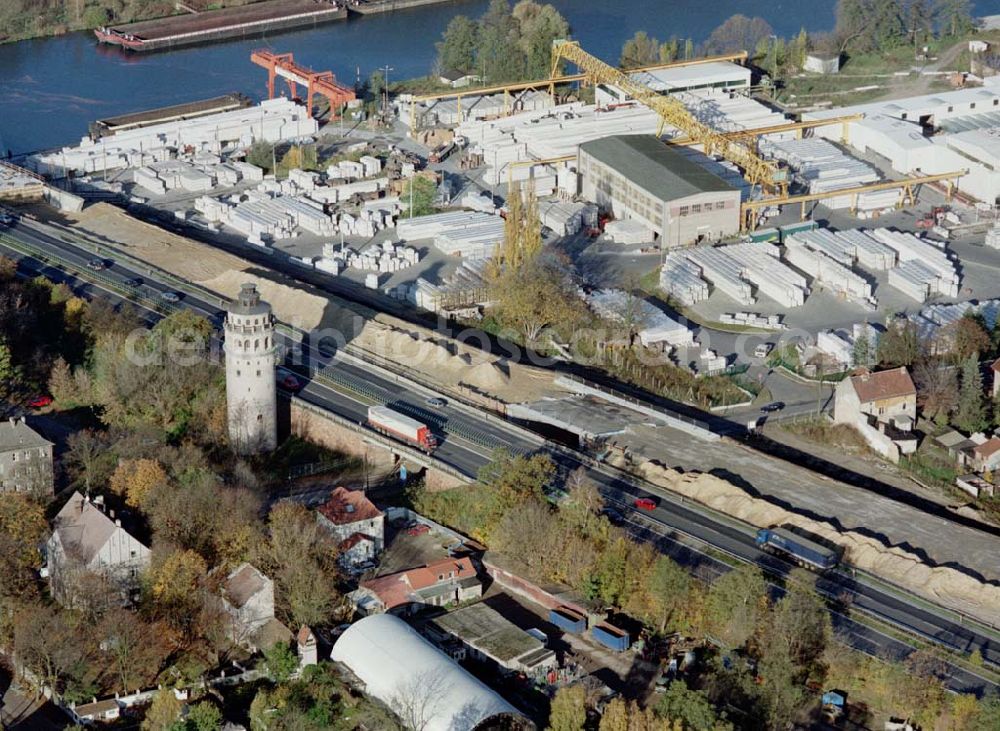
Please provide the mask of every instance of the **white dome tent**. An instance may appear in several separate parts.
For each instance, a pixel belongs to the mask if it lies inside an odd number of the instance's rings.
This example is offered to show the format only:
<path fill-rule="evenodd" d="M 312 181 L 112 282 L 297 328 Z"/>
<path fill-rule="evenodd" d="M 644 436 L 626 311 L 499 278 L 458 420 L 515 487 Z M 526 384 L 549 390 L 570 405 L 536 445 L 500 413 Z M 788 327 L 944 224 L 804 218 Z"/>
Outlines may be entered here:
<path fill-rule="evenodd" d="M 532 729 L 533 725 L 521 712 L 443 653 L 398 617 L 390 614 L 380 614 L 361 619 L 345 631 L 334 645 L 330 658 L 351 671 L 364 686 L 364 691 L 388 706 L 407 727 L 430 731 L 490 731 L 502 729 Z"/>

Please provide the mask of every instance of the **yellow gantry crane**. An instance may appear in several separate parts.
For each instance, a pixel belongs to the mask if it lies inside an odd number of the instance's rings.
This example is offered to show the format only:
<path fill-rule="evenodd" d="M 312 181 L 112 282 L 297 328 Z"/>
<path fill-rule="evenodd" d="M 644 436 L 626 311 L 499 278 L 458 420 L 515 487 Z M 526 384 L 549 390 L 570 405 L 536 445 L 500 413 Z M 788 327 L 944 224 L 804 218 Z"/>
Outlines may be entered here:
<path fill-rule="evenodd" d="M 630 71 L 621 71 L 583 50 L 577 41 L 555 40 L 553 45 L 551 77 L 558 78 L 563 60 L 573 64 L 593 82 L 611 85 L 621 90 L 659 115 L 660 121 L 657 137 L 662 136 L 664 126 L 674 127 L 694 143 L 701 144 L 706 154 L 716 154 L 740 167 L 747 181 L 773 194 L 784 195 L 787 190 L 787 172 L 774 163 L 760 157 L 746 138 L 733 139 L 697 120 L 680 101 L 670 96 L 661 94 L 632 80 Z"/>

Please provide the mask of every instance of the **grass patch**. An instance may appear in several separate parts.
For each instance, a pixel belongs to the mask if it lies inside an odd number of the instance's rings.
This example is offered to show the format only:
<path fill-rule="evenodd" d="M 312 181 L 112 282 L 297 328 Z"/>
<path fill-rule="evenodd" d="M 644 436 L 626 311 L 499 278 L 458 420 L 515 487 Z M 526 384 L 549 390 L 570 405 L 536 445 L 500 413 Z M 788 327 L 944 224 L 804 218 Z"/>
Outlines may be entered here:
<path fill-rule="evenodd" d="M 420 485 L 415 485 L 407 491 L 408 502 L 413 510 L 437 522 L 455 529 L 469 536 L 482 536 L 483 530 L 494 506 L 494 495 L 480 484 L 476 484 L 438 491 L 427 490 Z"/>
<path fill-rule="evenodd" d="M 784 423 L 780 426 L 786 431 L 807 440 L 835 448 L 858 452 L 870 452 L 869 448 L 863 436 L 858 431 L 848 424 L 834 424 L 822 419 L 813 419 L 805 421 Z"/>

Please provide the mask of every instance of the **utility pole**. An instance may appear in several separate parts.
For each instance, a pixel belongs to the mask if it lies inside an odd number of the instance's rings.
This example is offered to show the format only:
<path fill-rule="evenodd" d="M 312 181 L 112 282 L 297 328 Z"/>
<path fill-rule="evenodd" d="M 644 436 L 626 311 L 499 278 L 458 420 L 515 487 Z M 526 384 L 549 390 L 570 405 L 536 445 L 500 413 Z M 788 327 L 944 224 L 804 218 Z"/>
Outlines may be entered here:
<path fill-rule="evenodd" d="M 389 71 L 395 71 L 393 67 L 387 65 L 380 68 L 383 72 L 383 93 L 382 116 L 383 121 L 387 126 L 389 123 Z"/>

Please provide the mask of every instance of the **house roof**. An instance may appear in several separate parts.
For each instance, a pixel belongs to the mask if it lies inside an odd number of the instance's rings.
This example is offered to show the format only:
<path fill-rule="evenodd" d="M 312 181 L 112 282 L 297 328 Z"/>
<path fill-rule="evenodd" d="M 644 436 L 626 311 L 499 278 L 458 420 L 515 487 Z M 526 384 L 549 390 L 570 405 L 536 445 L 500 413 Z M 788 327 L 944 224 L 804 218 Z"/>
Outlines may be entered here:
<path fill-rule="evenodd" d="M 317 510 L 331 522 L 337 525 L 347 525 L 355 522 L 374 519 L 384 514 L 366 497 L 362 491 L 352 490 L 339 486 L 333 492 L 327 502 Z"/>
<path fill-rule="evenodd" d="M 410 602 L 416 592 L 427 589 L 436 585 L 476 577 L 476 569 L 468 557 L 457 559 L 446 559 L 423 566 L 396 573 L 378 577 L 362 582 L 361 586 L 377 596 L 387 610 Z M 444 580 L 439 580 L 437 576 L 444 576 Z"/>
<path fill-rule="evenodd" d="M 290 644 L 294 641 L 295 637 L 291 631 L 282 623 L 274 617 L 270 617 L 254 634 L 252 641 L 253 645 L 262 650 L 267 650 L 280 642 Z"/>
<path fill-rule="evenodd" d="M 446 69 L 440 73 L 440 78 L 446 79 L 450 81 L 456 81 L 471 76 L 475 76 L 473 74 L 455 69 Z"/>
<path fill-rule="evenodd" d="M 60 542 L 66 553 L 88 565 L 98 554 L 119 527 L 116 523 L 112 520 L 98 507 L 78 492 L 74 493 L 56 516 L 53 526 L 54 533 L 58 534 Z"/>
<path fill-rule="evenodd" d="M 936 441 L 947 449 L 957 448 L 969 441 L 963 434 L 955 430 L 950 430 L 934 438 Z"/>
<path fill-rule="evenodd" d="M 706 192 L 731 192 L 735 189 L 722 179 L 685 155 L 669 147 L 652 135 L 619 135 L 592 140 L 581 145 L 579 149 L 615 170 L 639 187 L 659 199 L 668 201 Z"/>
<path fill-rule="evenodd" d="M 231 605 L 237 608 L 243 607 L 248 601 L 266 587 L 269 579 L 249 563 L 244 563 L 229 574 L 223 587 L 224 596 Z"/>
<path fill-rule="evenodd" d="M 316 642 L 315 634 L 312 631 L 307 625 L 303 625 L 300 629 L 296 637 L 298 645 L 303 645 Z"/>
<path fill-rule="evenodd" d="M 866 371 L 851 377 L 851 383 L 861 403 L 869 403 L 875 401 L 898 397 L 915 395 L 916 389 L 910 376 L 905 367 L 871 373 Z"/>
<path fill-rule="evenodd" d="M 360 543 L 367 541 L 373 542 L 374 540 L 371 536 L 358 532 L 353 533 L 341 542 L 339 548 L 343 551 L 347 551 L 353 548 Z"/>
<path fill-rule="evenodd" d="M 104 714 L 116 708 L 121 708 L 118 700 L 113 698 L 82 704 L 77 705 L 72 709 L 79 718 L 95 716 L 100 714 Z"/>
<path fill-rule="evenodd" d="M 1000 450 L 1000 437 L 993 436 L 988 440 L 974 447 L 973 451 L 979 458 L 986 459 L 992 456 Z"/>
<path fill-rule="evenodd" d="M 52 442 L 45 439 L 27 425 L 24 417 L 20 419 L 11 418 L 8 420 L 0 423 L 0 452 L 16 449 L 51 446 Z"/>

